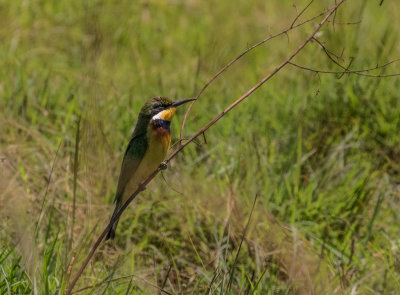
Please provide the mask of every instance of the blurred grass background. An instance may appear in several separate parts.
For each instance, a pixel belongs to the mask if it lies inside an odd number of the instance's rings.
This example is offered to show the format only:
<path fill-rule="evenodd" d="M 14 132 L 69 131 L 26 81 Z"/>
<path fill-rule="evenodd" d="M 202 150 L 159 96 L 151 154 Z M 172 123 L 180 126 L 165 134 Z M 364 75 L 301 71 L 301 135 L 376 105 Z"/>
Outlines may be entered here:
<path fill-rule="evenodd" d="M 375 79 L 358 76 L 317 75 L 287 67 L 208 131 L 205 140 L 200 138 L 177 156 L 166 171 L 147 188 L 123 214 L 114 243 L 104 243 L 74 289 L 89 287 L 76 294 L 160 294 L 159 287 L 172 294 L 397 294 L 400 287 L 399 233 L 400 107 L 398 78 Z M 307 1 L 202 1 L 154 0 L 130 2 L 125 0 L 61 1 L 4 1 L 0 3 L 0 203 L 0 294 L 63 294 L 70 276 L 76 272 L 96 237 L 106 225 L 113 210 L 113 201 L 121 160 L 140 107 L 149 97 L 161 95 L 175 99 L 194 96 L 214 73 L 249 46 L 288 27 Z M 333 52 L 343 53 L 345 65 L 353 57 L 352 69 L 373 67 L 399 57 L 400 2 L 359 0 L 346 2 L 336 15 L 337 24 L 327 23 L 319 37 Z M 272 70 L 291 53 L 316 25 L 318 19 L 250 52 L 212 85 L 195 105 L 187 122 L 184 137 L 191 135 Z M 295 58 L 295 62 L 319 69 L 340 70 L 329 61 L 314 41 Z M 333 5 L 335 1 L 317 1 L 300 19 L 306 19 Z M 235 259 L 256 193 L 259 197 L 236 263 Z M 173 141 L 178 138 L 184 110 L 180 110 L 172 124 Z M 399 64 L 374 72 L 381 74 L 400 72 Z M 339 22 L 357 22 L 350 26 Z"/>

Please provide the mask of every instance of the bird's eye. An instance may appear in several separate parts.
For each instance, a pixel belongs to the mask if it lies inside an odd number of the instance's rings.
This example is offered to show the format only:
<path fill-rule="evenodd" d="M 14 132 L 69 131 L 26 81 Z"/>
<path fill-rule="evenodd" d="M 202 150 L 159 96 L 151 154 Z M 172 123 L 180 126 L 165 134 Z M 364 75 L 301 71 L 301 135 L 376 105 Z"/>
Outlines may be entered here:
<path fill-rule="evenodd" d="M 156 109 L 162 106 L 160 105 L 162 104 L 158 103 L 154 105 L 153 108 Z"/>

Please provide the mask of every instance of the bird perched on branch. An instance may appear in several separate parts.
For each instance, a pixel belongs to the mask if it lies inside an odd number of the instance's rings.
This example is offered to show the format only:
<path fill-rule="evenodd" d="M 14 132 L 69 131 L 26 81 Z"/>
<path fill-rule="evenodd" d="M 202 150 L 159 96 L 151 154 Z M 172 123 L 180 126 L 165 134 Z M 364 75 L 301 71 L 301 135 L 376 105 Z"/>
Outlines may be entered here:
<path fill-rule="evenodd" d="M 111 220 L 134 192 L 138 189 L 140 184 L 149 177 L 151 173 L 157 169 L 166 156 L 171 142 L 170 127 L 170 123 L 176 111 L 176 107 L 195 99 L 181 99 L 174 102 L 164 97 L 154 97 L 145 103 L 141 110 L 131 139 L 125 153 L 122 164 L 115 199 L 115 209 L 113 214 Z M 118 220 L 113 225 L 107 235 L 106 240 L 110 239 L 114 239 Z"/>

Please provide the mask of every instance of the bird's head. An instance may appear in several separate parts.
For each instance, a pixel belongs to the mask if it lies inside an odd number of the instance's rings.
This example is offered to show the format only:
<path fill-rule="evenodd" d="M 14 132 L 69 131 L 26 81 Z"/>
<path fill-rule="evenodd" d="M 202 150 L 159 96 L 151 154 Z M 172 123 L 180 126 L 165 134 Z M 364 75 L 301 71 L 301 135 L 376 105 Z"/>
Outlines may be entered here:
<path fill-rule="evenodd" d="M 171 121 L 176 111 L 176 107 L 183 104 L 187 102 L 195 100 L 191 98 L 189 99 L 183 99 L 172 101 L 165 97 L 154 97 L 145 103 L 140 112 L 141 115 L 150 116 L 154 120 L 160 119 L 164 120 Z"/>
<path fill-rule="evenodd" d="M 141 110 L 139 114 L 137 123 L 134 131 L 132 135 L 133 137 L 137 135 L 145 133 L 150 123 L 154 123 L 152 125 L 158 126 L 161 125 L 169 126 L 168 122 L 171 121 L 175 113 L 176 107 L 190 101 L 192 101 L 195 99 L 182 99 L 174 101 L 164 97 L 154 97 L 145 103 Z"/>

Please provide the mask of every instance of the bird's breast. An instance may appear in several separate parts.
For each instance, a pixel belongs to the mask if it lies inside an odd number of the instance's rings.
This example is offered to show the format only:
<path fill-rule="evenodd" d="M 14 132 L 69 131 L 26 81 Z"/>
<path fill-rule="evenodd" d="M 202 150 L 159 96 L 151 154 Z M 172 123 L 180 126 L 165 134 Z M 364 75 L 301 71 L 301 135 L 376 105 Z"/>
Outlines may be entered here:
<path fill-rule="evenodd" d="M 171 141 L 171 137 L 169 128 L 170 124 L 170 121 L 164 120 L 158 120 L 152 122 L 149 127 L 148 132 L 148 152 L 149 156 L 153 155 L 159 165 L 164 159 L 167 154 Z"/>

